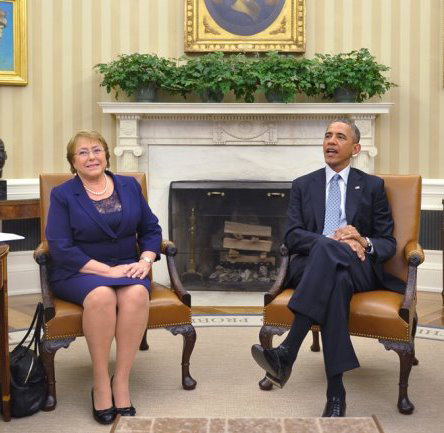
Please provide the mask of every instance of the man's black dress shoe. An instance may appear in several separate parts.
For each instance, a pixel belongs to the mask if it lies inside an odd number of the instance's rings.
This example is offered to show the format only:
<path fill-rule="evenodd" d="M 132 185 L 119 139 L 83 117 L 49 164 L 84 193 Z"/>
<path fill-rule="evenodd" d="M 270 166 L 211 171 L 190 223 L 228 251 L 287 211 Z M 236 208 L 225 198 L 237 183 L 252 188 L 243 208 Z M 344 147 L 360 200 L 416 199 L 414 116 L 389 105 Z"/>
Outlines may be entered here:
<path fill-rule="evenodd" d="M 96 421 L 101 424 L 112 424 L 114 421 L 116 417 L 117 413 L 115 407 L 113 406 L 107 409 L 101 410 L 96 410 L 94 404 L 94 392 L 92 388 L 91 392 L 92 404 L 93 412 L 93 416 Z"/>
<path fill-rule="evenodd" d="M 265 349 L 259 344 L 252 345 L 251 352 L 253 357 L 257 364 L 266 371 L 266 377 L 275 385 L 282 389 L 291 375 L 292 367 L 292 363 L 286 349 L 280 346 L 273 349 Z"/>
<path fill-rule="evenodd" d="M 343 397 L 334 397 L 328 398 L 323 412 L 322 417 L 345 417 L 346 411 L 346 404 L 345 393 Z"/>

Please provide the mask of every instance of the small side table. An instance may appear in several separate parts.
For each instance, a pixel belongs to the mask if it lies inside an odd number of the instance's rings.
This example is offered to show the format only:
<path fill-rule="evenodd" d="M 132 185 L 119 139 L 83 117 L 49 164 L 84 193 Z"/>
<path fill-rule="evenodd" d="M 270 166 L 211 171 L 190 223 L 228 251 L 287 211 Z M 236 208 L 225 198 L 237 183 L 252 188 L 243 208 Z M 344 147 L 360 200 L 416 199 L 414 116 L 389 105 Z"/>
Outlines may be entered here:
<path fill-rule="evenodd" d="M 26 219 L 37 218 L 40 216 L 40 199 L 32 199 L 10 200 L 0 200 L 0 220 Z"/>
<path fill-rule="evenodd" d="M 8 321 L 8 301 L 7 278 L 7 255 L 9 250 L 9 246 L 3 243 L 0 247 L 0 374 L 2 401 L 1 401 L 3 417 L 4 421 L 10 421 L 10 401 L 11 397 L 10 392 L 10 373 L 9 350 Z"/>

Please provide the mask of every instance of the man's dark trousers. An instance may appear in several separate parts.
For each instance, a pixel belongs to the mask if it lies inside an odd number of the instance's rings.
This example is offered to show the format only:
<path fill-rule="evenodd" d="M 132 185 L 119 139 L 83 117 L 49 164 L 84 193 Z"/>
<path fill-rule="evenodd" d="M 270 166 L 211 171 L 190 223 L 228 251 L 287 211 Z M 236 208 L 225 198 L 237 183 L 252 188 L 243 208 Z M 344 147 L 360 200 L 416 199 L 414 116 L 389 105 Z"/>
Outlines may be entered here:
<path fill-rule="evenodd" d="M 288 285 L 296 289 L 287 306 L 296 314 L 302 314 L 309 317 L 321 326 L 321 332 L 325 366 L 327 378 L 348 370 L 359 367 L 359 363 L 352 346 L 348 329 L 350 302 L 353 293 L 372 290 L 376 287 L 376 276 L 371 263 L 371 256 L 367 254 L 364 261 L 360 260 L 355 252 L 347 244 L 322 236 L 314 242 L 309 256 L 296 255 L 293 259 L 296 271 Z"/>

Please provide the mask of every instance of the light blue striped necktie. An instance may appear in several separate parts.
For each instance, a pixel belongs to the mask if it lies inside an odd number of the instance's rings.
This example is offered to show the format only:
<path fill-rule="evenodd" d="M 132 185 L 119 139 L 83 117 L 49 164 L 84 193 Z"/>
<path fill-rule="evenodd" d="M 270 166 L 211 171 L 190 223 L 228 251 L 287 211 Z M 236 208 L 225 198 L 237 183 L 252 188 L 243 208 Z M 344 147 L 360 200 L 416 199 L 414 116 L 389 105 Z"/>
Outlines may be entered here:
<path fill-rule="evenodd" d="M 331 235 L 339 228 L 341 209 L 341 195 L 339 185 L 340 174 L 335 174 L 330 181 L 329 188 L 329 192 L 326 204 L 324 227 L 323 234 L 327 236 Z"/>

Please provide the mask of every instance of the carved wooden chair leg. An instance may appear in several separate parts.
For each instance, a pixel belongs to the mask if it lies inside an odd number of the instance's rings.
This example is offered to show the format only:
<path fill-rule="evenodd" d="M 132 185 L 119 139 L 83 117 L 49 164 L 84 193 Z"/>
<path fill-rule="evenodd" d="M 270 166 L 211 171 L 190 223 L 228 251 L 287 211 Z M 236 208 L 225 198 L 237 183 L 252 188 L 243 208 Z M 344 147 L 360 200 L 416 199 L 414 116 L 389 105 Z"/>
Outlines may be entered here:
<path fill-rule="evenodd" d="M 412 333 L 414 339 L 416 335 L 418 320 L 418 316 L 416 312 L 413 321 L 413 326 Z M 414 349 L 413 356 L 413 366 L 417 366 L 419 364 L 419 360 L 418 360 L 415 355 L 415 351 Z"/>
<path fill-rule="evenodd" d="M 197 382 L 194 380 L 190 374 L 189 368 L 190 364 L 190 358 L 195 344 L 196 338 L 196 334 L 195 329 L 193 325 L 178 325 L 180 326 L 166 327 L 173 335 L 181 334 L 183 338 L 182 367 L 182 383 L 183 389 L 188 390 L 193 390 L 196 386 Z"/>
<path fill-rule="evenodd" d="M 260 345 L 266 349 L 272 349 L 272 342 L 274 335 L 282 335 L 289 330 L 287 328 L 271 326 L 264 325 L 262 326 L 259 334 Z M 266 377 L 265 377 L 259 381 L 259 386 L 261 390 L 268 391 L 272 389 L 273 385 L 271 381 Z"/>
<path fill-rule="evenodd" d="M 145 330 L 144 334 L 141 341 L 139 348 L 139 350 L 144 351 L 148 350 L 149 348 L 149 346 L 147 342 L 147 330 Z"/>
<path fill-rule="evenodd" d="M 62 348 L 67 348 L 75 338 L 66 338 L 68 339 L 54 340 L 42 340 L 39 347 L 40 356 L 47 376 L 48 384 L 48 393 L 46 402 L 42 410 L 45 411 L 50 411 L 54 410 L 57 404 L 56 391 L 56 387 L 54 363 L 54 358 L 58 349 Z"/>
<path fill-rule="evenodd" d="M 398 408 L 399 412 L 403 414 L 410 414 L 414 411 L 414 406 L 408 398 L 408 381 L 414 358 L 414 344 L 406 343 L 384 340 L 379 340 L 387 350 L 394 350 L 398 355 L 400 359 L 400 380 L 399 385 Z"/>
<path fill-rule="evenodd" d="M 312 330 L 313 343 L 312 343 L 311 347 L 311 351 L 314 352 L 319 352 L 320 350 L 319 333 L 320 332 L 316 330 Z"/>

